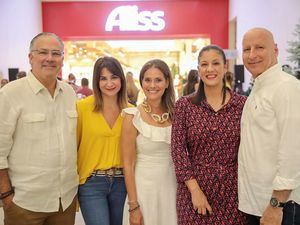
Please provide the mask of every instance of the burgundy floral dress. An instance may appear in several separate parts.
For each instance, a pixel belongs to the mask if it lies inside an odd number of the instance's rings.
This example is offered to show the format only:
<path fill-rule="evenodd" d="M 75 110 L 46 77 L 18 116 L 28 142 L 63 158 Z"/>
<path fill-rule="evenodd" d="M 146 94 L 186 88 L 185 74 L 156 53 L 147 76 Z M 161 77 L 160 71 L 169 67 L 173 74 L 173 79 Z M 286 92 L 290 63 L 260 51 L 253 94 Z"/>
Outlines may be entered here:
<path fill-rule="evenodd" d="M 237 157 L 240 138 L 240 122 L 242 111 L 246 98 L 232 92 L 230 101 L 216 113 L 206 101 L 202 101 L 199 105 L 192 104 L 188 97 L 183 97 L 176 102 L 175 107 L 175 111 L 172 128 L 172 138 L 171 147 L 172 153 L 178 185 L 177 190 L 177 203 L 178 225 L 242 225 L 246 224 L 244 214 L 238 210 L 237 179 Z M 200 215 L 193 210 L 191 195 L 184 182 L 195 177 L 200 187 L 206 196 L 213 210 L 213 214 L 209 216 Z"/>

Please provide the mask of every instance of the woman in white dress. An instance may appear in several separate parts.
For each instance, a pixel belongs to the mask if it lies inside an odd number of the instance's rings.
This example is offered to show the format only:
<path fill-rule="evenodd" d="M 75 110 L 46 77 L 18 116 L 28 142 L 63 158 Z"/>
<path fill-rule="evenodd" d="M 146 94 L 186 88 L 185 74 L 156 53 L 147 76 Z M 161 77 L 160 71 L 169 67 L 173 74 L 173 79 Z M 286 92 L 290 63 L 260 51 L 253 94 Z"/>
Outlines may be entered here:
<path fill-rule="evenodd" d="M 140 73 L 140 83 L 146 98 L 144 102 L 135 108 L 128 108 L 123 110 L 124 117 L 121 135 L 121 149 L 122 153 L 126 187 L 128 195 L 125 203 L 123 219 L 123 225 L 177 225 L 176 204 L 176 180 L 174 168 L 170 152 L 171 130 L 171 126 L 174 103 L 174 92 L 172 76 L 169 68 L 165 62 L 157 58 L 146 63 L 143 67 Z"/>

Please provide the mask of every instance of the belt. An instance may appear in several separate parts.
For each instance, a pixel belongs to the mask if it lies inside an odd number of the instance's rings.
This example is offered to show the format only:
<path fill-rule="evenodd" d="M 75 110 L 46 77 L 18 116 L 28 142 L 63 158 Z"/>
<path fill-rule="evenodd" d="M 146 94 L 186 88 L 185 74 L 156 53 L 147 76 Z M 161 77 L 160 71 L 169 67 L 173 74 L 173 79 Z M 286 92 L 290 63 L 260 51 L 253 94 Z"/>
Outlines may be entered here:
<path fill-rule="evenodd" d="M 122 177 L 124 176 L 123 171 L 123 169 L 121 168 L 109 168 L 111 169 L 103 170 L 96 170 L 92 172 L 91 176 L 100 176 L 117 177 Z"/>

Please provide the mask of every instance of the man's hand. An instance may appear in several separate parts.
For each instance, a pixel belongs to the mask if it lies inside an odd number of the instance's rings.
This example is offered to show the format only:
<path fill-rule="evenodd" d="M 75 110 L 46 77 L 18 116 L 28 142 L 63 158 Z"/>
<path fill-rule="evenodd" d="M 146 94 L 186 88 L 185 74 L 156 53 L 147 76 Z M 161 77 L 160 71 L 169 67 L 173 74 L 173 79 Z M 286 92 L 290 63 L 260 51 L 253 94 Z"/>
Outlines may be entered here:
<path fill-rule="evenodd" d="M 13 194 L 7 197 L 2 200 L 4 210 L 5 209 L 11 208 L 9 207 L 13 205 L 13 200 L 12 202 L 14 194 Z"/>
<path fill-rule="evenodd" d="M 260 225 L 281 225 L 283 216 L 283 212 L 282 208 L 276 207 L 278 208 L 275 208 L 270 205 L 268 205 L 268 206 L 265 210 L 260 220 Z"/>

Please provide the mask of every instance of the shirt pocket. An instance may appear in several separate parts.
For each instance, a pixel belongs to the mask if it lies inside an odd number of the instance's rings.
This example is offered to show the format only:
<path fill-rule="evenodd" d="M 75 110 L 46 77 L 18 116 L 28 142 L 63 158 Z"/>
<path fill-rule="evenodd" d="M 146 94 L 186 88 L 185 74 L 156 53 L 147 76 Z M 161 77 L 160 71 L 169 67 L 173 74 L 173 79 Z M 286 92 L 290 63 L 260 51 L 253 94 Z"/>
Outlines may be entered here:
<path fill-rule="evenodd" d="M 259 127 L 261 127 L 264 131 L 266 128 L 272 130 L 275 122 L 274 118 L 275 118 L 274 112 L 273 111 L 268 102 L 268 99 L 263 98 L 259 99 L 257 98 L 252 101 L 251 107 L 249 111 L 251 120 L 248 121 L 252 122 L 248 125 L 250 126 L 254 124 Z"/>
<path fill-rule="evenodd" d="M 78 115 L 76 110 L 68 110 L 66 111 L 67 117 L 68 128 L 71 133 L 75 133 L 77 129 L 77 121 Z"/>
<path fill-rule="evenodd" d="M 39 139 L 43 138 L 47 136 L 47 130 L 48 132 L 46 125 L 46 115 L 42 113 L 31 113 L 27 114 L 22 116 L 22 117 L 25 134 L 26 137 L 32 139 Z"/>

